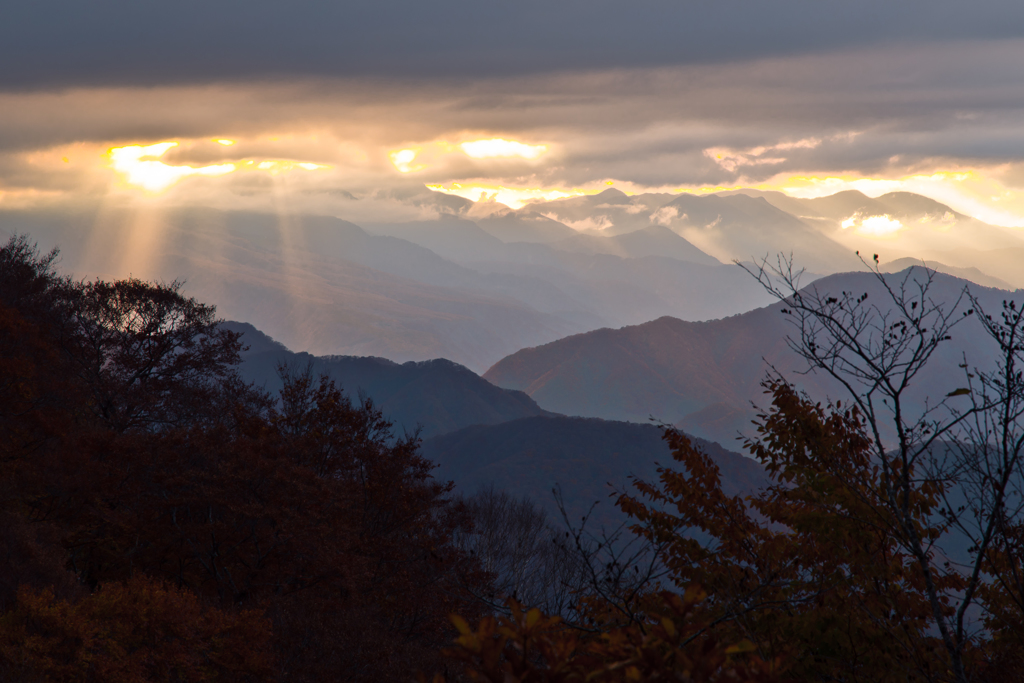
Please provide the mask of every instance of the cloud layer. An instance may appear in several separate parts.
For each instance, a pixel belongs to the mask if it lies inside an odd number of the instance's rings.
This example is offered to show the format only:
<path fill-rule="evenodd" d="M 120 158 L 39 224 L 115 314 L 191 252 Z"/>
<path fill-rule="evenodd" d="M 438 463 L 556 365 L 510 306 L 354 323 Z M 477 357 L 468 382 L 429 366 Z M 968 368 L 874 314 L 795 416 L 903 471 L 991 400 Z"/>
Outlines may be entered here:
<path fill-rule="evenodd" d="M 32 88 L 83 85 L 143 85 L 208 82 L 275 77 L 478 77 L 547 73 L 554 71 L 652 67 L 729 62 L 872 47 L 1012 38 L 1024 36 L 1024 11 L 1018 1 L 1000 0 L 966 3 L 956 0 L 860 0 L 856 2 L 809 2 L 802 0 L 696 2 L 692 0 L 519 0 L 515 2 L 379 0 L 292 0 L 182 0 L 173 3 L 148 0 L 40 0 L 7 7 L 0 28 L 0 86 Z"/>
<path fill-rule="evenodd" d="M 625 190 L 772 186 L 815 195 L 855 186 L 886 191 L 910 184 L 967 212 L 987 211 L 992 222 L 1024 222 L 1024 38 L 993 39 L 1024 23 L 1007 21 L 1017 5 L 991 4 L 959 22 L 952 5 L 935 4 L 916 24 L 907 13 L 914 3 L 893 8 L 860 3 L 850 16 L 813 9 L 800 21 L 816 35 L 788 42 L 768 29 L 776 22 L 796 22 L 796 4 L 758 4 L 751 15 L 726 23 L 728 3 L 711 9 L 643 3 L 634 21 L 621 18 L 621 5 L 592 4 L 575 18 L 596 37 L 619 21 L 623 42 L 592 40 L 611 52 L 584 65 L 565 47 L 583 43 L 583 28 L 568 29 L 570 3 L 554 5 L 549 19 L 497 21 L 511 5 L 445 6 L 455 14 L 416 8 L 394 17 L 388 39 L 365 52 L 382 58 L 377 66 L 345 59 L 352 24 L 366 25 L 369 36 L 383 36 L 389 3 L 298 6 L 276 42 L 262 39 L 259 26 L 277 11 L 257 4 L 230 23 L 221 4 L 189 25 L 190 5 L 153 10 L 150 41 L 140 37 L 144 9 L 127 10 L 118 39 L 91 24 L 119 6 L 104 3 L 77 28 L 86 39 L 64 34 L 79 10 L 68 10 L 52 39 L 52 59 L 72 62 L 72 46 L 80 45 L 83 66 L 135 40 L 141 53 L 123 61 L 141 71 L 169 36 L 192 25 L 191 39 L 173 43 L 181 63 L 121 77 L 115 68 L 100 80 L 65 71 L 70 88 L 55 88 L 36 46 L 0 41 L 0 50 L 25 62 L 25 89 L 8 77 L 0 99 L 0 203 L 28 204 L 66 199 L 128 199 L 138 193 L 111 164 L 110 148 L 174 142 L 158 159 L 174 167 L 234 169 L 224 173 L 187 173 L 163 195 L 165 201 L 265 208 L 287 203 L 291 210 L 326 212 L 355 219 L 394 204 L 393 215 L 421 215 L 425 185 L 461 186 L 476 192 L 522 191 L 524 197 L 603 188 L 610 182 Z M 343 8 L 349 19 L 337 32 L 337 59 L 315 68 L 291 38 L 295 25 Z M 468 67 L 443 67 L 421 77 L 400 64 L 418 54 L 420 64 L 459 54 Z M 670 44 L 654 16 L 689 11 L 675 26 L 678 50 L 655 57 L 657 46 Z M 230 70 L 250 58 L 244 41 L 277 56 L 277 71 L 257 60 L 236 73 Z M 487 70 L 487 58 L 499 52 L 520 68 Z M 531 40 L 538 51 L 555 50 L 546 66 L 530 66 Z M 206 54 L 210 69 L 189 71 L 193 58 Z M 410 33 L 416 16 L 433 43 Z M 702 21 L 707 36 L 687 42 Z M 286 81 L 267 77 L 288 72 L 303 75 Z M 37 20 L 20 8 L 27 26 Z"/>

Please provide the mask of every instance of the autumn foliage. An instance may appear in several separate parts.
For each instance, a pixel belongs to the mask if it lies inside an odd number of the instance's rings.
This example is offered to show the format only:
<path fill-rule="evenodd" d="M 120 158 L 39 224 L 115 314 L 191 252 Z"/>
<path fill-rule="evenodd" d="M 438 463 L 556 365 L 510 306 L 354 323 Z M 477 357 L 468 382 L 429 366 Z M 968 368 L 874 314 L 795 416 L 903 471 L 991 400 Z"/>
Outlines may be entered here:
<path fill-rule="evenodd" d="M 887 480 L 904 478 L 895 463 L 887 470 L 871 458 L 870 441 L 857 410 L 811 403 L 782 380 L 768 383 L 773 408 L 762 415 L 758 438 L 748 442 L 749 451 L 764 464 L 772 480 L 767 488 L 747 496 L 724 495 L 718 467 L 681 432 L 665 430 L 677 466 L 661 468 L 658 482 L 635 481 L 636 494 L 619 496 L 618 503 L 634 519 L 633 532 L 656 544 L 667 572 L 664 585 L 650 584 L 633 619 L 625 620 L 604 601 L 584 598 L 584 610 L 593 617 L 584 628 L 513 604 L 510 618 L 485 618 L 475 628 L 456 620 L 462 634 L 452 655 L 469 664 L 473 680 L 493 681 L 768 680 L 934 681 L 955 680 L 950 654 L 935 625 L 931 595 L 940 595 L 938 610 L 951 616 L 967 581 L 959 571 L 925 573 L 899 541 L 899 525 L 881 498 Z M 1018 577 L 1021 558 L 1017 526 L 986 565 L 988 577 L 982 588 L 981 623 L 964 649 L 964 668 L 973 681 L 1020 681 L 1024 613 L 1011 593 L 1017 586 L 1001 576 Z M 937 542 L 947 529 L 939 512 L 943 483 L 911 476 L 905 499 L 924 536 Z"/>
<path fill-rule="evenodd" d="M 482 681 L 600 680 L 609 675 L 628 680 L 713 680 L 746 676 L 720 655 L 743 645 L 749 670 L 779 680 L 910 681 L 1011 681 L 1024 679 L 1024 499 L 1024 315 L 1018 302 L 1004 300 L 1001 313 L 988 313 L 968 289 L 954 302 L 937 301 L 932 292 L 935 274 L 925 270 L 889 277 L 877 268 L 872 269 L 883 299 L 878 304 L 861 292 L 833 293 L 798 287 L 799 273 L 781 257 L 777 268 L 763 263 L 751 273 L 787 306 L 779 310 L 794 323 L 790 346 L 814 370 L 833 378 L 848 401 L 822 404 L 811 400 L 777 374 L 763 383 L 772 405 L 758 416 L 756 437 L 746 439 L 746 448 L 765 468 L 770 484 L 747 495 L 727 495 L 716 463 L 676 429 L 664 430 L 676 465 L 660 468 L 658 481 L 633 480 L 634 490 L 618 496 L 618 505 L 634 520 L 631 528 L 656 554 L 665 574 L 629 603 L 596 582 L 580 602 L 584 616 L 572 626 L 534 613 L 466 629 L 455 652 Z M 989 339 L 995 360 L 989 367 L 974 367 L 967 358 L 954 369 L 930 366 L 956 327 L 976 318 L 975 332 Z M 665 603 L 700 590 L 707 598 L 686 602 L 688 635 L 684 641 L 666 641 Z M 959 388 L 920 404 L 911 393 L 923 372 L 947 372 Z M 667 655 L 660 660 L 648 658 L 650 642 Z M 707 657 L 676 668 L 694 650 Z M 700 669 L 698 663 L 715 663 L 718 668 Z"/>
<path fill-rule="evenodd" d="M 270 627 L 260 612 L 204 608 L 193 593 L 137 575 L 124 584 L 114 583 L 75 603 L 56 599 L 51 589 L 36 591 L 24 586 L 18 593 L 16 607 L 0 616 L 0 676 L 3 680 L 34 681 L 94 681 L 108 683 L 137 683 L 145 681 L 176 681 L 259 680 L 267 677 L 271 670 Z"/>
<path fill-rule="evenodd" d="M 699 604 L 707 597 L 695 586 L 681 594 L 666 591 L 648 596 L 646 617 L 643 624 L 602 624 L 604 628 L 588 632 L 567 627 L 559 617 L 544 616 L 537 608 L 526 610 L 511 600 L 509 617 L 485 617 L 475 629 L 458 617 L 452 617 L 461 634 L 451 652 L 453 657 L 466 663 L 470 680 L 485 683 L 567 683 L 581 681 L 604 683 L 635 681 L 705 681 L 709 683 L 762 683 L 779 680 L 773 671 L 777 666 L 760 658 L 748 640 L 729 644 L 705 632 L 709 624 L 701 619 Z"/>

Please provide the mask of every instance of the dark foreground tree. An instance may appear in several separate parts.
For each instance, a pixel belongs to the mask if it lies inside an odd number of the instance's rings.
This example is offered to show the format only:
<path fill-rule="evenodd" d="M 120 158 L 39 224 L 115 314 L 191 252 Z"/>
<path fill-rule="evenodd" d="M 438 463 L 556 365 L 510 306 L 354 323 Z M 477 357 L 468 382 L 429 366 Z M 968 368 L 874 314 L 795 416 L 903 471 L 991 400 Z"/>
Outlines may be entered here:
<path fill-rule="evenodd" d="M 970 681 L 967 658 L 975 644 L 986 639 L 996 613 L 1009 609 L 1024 624 L 1019 578 L 1012 551 L 1024 513 L 1024 330 L 1020 303 L 1004 299 L 1001 312 L 994 317 L 966 287 L 956 301 L 943 301 L 936 294 L 936 273 L 925 268 L 913 268 L 896 277 L 879 272 L 877 254 L 871 268 L 880 296 L 870 299 L 867 292 L 820 292 L 814 285 L 801 290 L 791 263 L 780 258 L 773 268 L 763 261 L 753 274 L 768 291 L 783 301 L 797 332 L 789 346 L 808 362 L 809 370 L 826 374 L 842 386 L 869 441 L 870 467 L 879 467 L 880 479 L 867 485 L 870 500 L 860 523 L 881 525 L 897 548 L 909 558 L 908 572 L 921 582 L 930 607 L 929 626 L 939 634 L 953 680 Z M 976 361 L 965 357 L 959 368 L 941 367 L 935 360 L 938 349 L 951 342 L 956 327 L 975 336 L 988 339 L 994 351 L 994 366 L 977 368 Z M 925 373 L 938 373 L 959 384 L 944 396 L 923 400 L 913 394 Z"/>
<path fill-rule="evenodd" d="M 332 382 L 303 373 L 287 373 L 282 393 L 274 398 L 238 380 L 238 336 L 220 329 L 213 309 L 183 295 L 179 284 L 158 285 L 137 281 L 74 283 L 55 274 L 55 255 L 40 256 L 24 239 L 16 238 L 0 249 L 0 484 L 0 515 L 12 525 L 0 542 L 0 602 L 9 644 L 25 634 L 42 633 L 38 658 L 18 658 L 13 647 L 0 648 L 0 669 L 20 680 L 48 680 L 47 662 L 58 662 L 67 680 L 119 680 L 111 673 L 124 664 L 124 680 L 401 680 L 446 666 L 439 649 L 456 633 L 446 618 L 451 610 L 473 614 L 476 605 L 468 589 L 483 579 L 474 562 L 452 544 L 453 534 L 469 524 L 463 507 L 450 500 L 451 485 L 435 481 L 415 439 L 399 439 L 371 402 L 353 403 Z M 252 655 L 270 662 L 237 675 L 209 664 Z M 127 664 L 136 649 L 157 664 Z M 181 649 L 194 650 L 197 658 L 176 659 Z M 229 624 L 227 631 L 206 628 L 207 622 Z"/>
<path fill-rule="evenodd" d="M 461 632 L 451 653 L 453 658 L 466 664 L 468 679 L 484 683 L 574 683 L 578 681 L 609 683 L 640 681 L 689 681 L 705 683 L 767 683 L 780 680 L 775 671 L 776 665 L 758 657 L 748 641 L 730 644 L 708 634 L 697 607 L 706 596 L 695 588 L 681 595 L 668 592 L 648 596 L 648 628 L 640 628 L 635 622 L 625 626 L 610 624 L 598 639 L 565 625 L 560 618 L 544 616 L 538 609 L 524 610 L 511 600 L 509 617 L 485 617 L 474 630 L 459 617 L 452 618 Z M 435 683 L 445 680 L 437 675 Z"/>

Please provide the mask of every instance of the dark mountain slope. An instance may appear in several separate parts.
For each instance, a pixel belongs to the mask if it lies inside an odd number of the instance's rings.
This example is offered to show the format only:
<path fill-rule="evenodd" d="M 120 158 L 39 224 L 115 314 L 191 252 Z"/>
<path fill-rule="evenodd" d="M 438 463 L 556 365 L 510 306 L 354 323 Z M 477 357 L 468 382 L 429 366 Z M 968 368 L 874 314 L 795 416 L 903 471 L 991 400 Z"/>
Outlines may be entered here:
<path fill-rule="evenodd" d="M 770 308 L 711 322 L 686 322 L 667 316 L 645 324 L 613 330 L 605 329 L 574 336 L 536 348 L 522 350 L 493 366 L 484 376 L 499 386 L 523 390 L 548 409 L 567 414 L 639 421 L 652 417 L 671 422 L 716 403 L 742 406 L 742 398 L 754 393 L 763 374 L 761 356 L 780 356 L 785 348 L 786 323 L 776 310 Z"/>
<path fill-rule="evenodd" d="M 310 366 L 314 374 L 326 373 L 355 400 L 361 393 L 371 398 L 400 429 L 410 432 L 421 426 L 425 437 L 440 434 L 476 424 L 493 424 L 529 416 L 549 415 L 524 393 L 502 389 L 486 381 L 465 367 L 444 359 L 399 364 L 382 358 L 347 356 L 316 357 L 305 353 L 294 353 L 247 323 L 225 322 L 224 327 L 243 334 L 241 341 L 250 348 L 242 354 L 243 360 L 240 371 L 244 378 L 274 391 L 282 385 L 276 368 L 282 363 L 299 372 Z"/>
<path fill-rule="evenodd" d="M 528 495 L 544 507 L 555 520 L 561 520 L 551 492 L 557 484 L 561 489 L 572 521 L 575 525 L 593 502 L 600 502 L 595 511 L 595 521 L 608 525 L 621 521 L 622 517 L 609 496 L 614 490 L 627 491 L 631 474 L 651 482 L 656 480 L 658 464 L 671 465 L 673 461 L 660 429 L 652 425 L 557 416 L 525 418 L 490 426 L 474 426 L 427 440 L 423 444 L 423 454 L 439 464 L 436 477 L 453 480 L 462 492 L 469 493 L 492 483 L 517 495 Z M 761 486 L 767 481 L 762 467 L 755 461 L 724 449 L 718 444 L 697 440 L 720 468 L 725 493 L 740 494 Z"/>

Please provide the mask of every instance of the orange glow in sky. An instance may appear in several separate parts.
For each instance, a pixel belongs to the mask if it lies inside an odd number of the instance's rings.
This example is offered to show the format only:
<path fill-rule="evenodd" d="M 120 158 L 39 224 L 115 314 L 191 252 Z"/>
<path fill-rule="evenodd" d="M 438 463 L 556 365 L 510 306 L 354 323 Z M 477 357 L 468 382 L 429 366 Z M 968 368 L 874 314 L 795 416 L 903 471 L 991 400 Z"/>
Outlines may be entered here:
<path fill-rule="evenodd" d="M 953 209 L 990 224 L 1011 227 L 1024 227 L 1024 189 L 1005 184 L 1000 179 L 1002 168 L 983 170 L 969 168 L 910 175 L 893 178 L 870 178 L 852 175 L 835 175 L 777 176 L 757 189 L 776 189 L 799 198 L 811 198 L 831 195 L 844 190 L 857 190 L 874 197 L 887 193 L 900 191 L 920 194 L 947 205 Z"/>
<path fill-rule="evenodd" d="M 248 160 L 242 159 L 235 162 L 197 167 L 164 163 L 160 158 L 170 149 L 179 146 L 180 142 L 170 141 L 149 145 L 133 145 L 111 148 L 107 153 L 112 168 L 124 177 L 125 182 L 152 192 L 158 192 L 166 189 L 183 178 L 191 176 L 217 177 L 233 172 L 250 171 L 264 171 L 273 175 L 298 169 L 309 171 L 328 169 L 328 165 L 291 160 Z M 215 138 L 214 142 L 226 147 L 237 143 L 233 140 Z"/>
<path fill-rule="evenodd" d="M 495 201 L 517 210 L 531 201 L 540 200 L 551 200 L 596 193 L 607 188 L 591 189 L 526 188 L 474 183 L 451 183 L 446 186 L 442 184 L 432 185 L 426 185 L 430 190 L 455 195 L 474 201 Z"/>
<path fill-rule="evenodd" d="M 211 165 L 197 168 L 185 165 L 179 166 L 172 166 L 159 161 L 159 157 L 180 143 L 174 142 L 165 142 L 147 146 L 136 145 L 111 148 L 108 153 L 112 168 L 123 175 L 127 182 L 153 192 L 165 189 L 184 177 L 195 175 L 208 176 L 219 176 L 232 172 L 237 168 L 234 164 Z"/>

